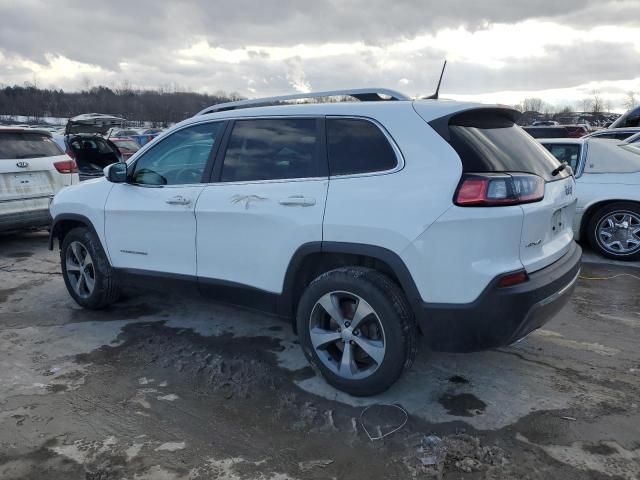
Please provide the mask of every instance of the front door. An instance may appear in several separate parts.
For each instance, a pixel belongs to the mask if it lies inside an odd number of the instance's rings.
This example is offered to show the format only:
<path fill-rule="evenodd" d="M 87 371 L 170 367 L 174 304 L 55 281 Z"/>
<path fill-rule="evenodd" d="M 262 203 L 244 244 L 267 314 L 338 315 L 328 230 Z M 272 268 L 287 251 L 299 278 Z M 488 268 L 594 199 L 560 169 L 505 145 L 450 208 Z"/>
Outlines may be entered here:
<path fill-rule="evenodd" d="M 130 164 L 129 182 L 122 184 L 115 184 L 109 195 L 105 208 L 105 238 L 113 267 L 181 275 L 196 276 L 196 257 L 195 244 L 196 234 L 195 205 L 203 189 L 202 178 L 223 131 L 223 122 L 210 122 L 188 126 L 171 134 L 143 153 Z"/>

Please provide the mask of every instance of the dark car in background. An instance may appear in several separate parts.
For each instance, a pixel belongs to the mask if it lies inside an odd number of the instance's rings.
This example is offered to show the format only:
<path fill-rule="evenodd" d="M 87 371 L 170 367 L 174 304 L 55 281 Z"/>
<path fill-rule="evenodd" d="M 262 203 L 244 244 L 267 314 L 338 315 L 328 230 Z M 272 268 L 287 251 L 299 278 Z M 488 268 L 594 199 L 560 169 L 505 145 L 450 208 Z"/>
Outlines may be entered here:
<path fill-rule="evenodd" d="M 567 130 L 564 126 L 526 126 L 522 128 L 533 137 L 536 138 L 567 138 L 569 134 Z"/>
<path fill-rule="evenodd" d="M 583 125 L 561 125 L 566 129 L 568 138 L 580 138 L 590 133 L 587 127 Z"/>
<path fill-rule="evenodd" d="M 615 120 L 609 127 L 611 129 L 615 128 L 636 127 L 640 127 L 640 106 L 634 108 L 629 110 L 624 114 Z"/>
<path fill-rule="evenodd" d="M 636 134 L 640 133 L 640 127 L 628 127 L 626 128 L 608 128 L 600 130 L 586 135 L 586 137 L 595 138 L 601 138 L 621 140 L 625 140 L 631 137 Z"/>
<path fill-rule="evenodd" d="M 140 149 L 140 147 L 136 141 L 130 138 L 126 137 L 113 137 L 108 139 L 117 147 L 121 154 L 124 161 L 128 160 L 130 157 Z"/>

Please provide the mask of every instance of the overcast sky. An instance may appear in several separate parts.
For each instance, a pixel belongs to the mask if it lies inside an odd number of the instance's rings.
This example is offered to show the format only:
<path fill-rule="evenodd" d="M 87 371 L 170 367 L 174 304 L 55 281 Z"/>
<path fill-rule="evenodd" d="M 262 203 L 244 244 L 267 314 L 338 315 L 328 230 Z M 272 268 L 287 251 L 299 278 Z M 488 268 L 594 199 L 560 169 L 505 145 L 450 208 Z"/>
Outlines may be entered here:
<path fill-rule="evenodd" d="M 250 97 L 348 87 L 385 86 L 416 96 L 432 93 L 444 58 L 450 60 L 440 95 L 445 97 L 514 104 L 526 97 L 537 96 L 557 105 L 577 105 L 595 89 L 617 110 L 623 110 L 625 92 L 632 90 L 640 94 L 640 0 L 609 1 L 599 0 L 261 0 L 126 0 L 89 1 L 73 0 L 0 0 L 0 84 L 21 84 L 29 82 L 71 90 L 99 84 L 115 86 L 127 81 L 139 89 L 173 85 L 207 93 L 223 90 Z"/>

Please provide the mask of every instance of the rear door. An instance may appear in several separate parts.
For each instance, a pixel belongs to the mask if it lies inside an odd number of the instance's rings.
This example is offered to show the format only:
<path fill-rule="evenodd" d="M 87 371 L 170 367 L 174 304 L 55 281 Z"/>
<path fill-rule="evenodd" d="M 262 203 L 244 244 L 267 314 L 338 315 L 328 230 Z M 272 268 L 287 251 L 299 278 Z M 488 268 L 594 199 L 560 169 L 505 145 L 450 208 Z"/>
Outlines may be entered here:
<path fill-rule="evenodd" d="M 561 258 L 569 249 L 573 241 L 572 225 L 576 207 L 575 181 L 569 169 L 555 171 L 561 164 L 555 157 L 514 122 L 515 112 L 502 109 L 487 108 L 466 111 L 448 118 L 430 122 L 435 129 L 445 136 L 461 158 L 464 173 L 523 173 L 537 175 L 545 182 L 544 198 L 537 202 L 520 204 L 523 214 L 520 249 L 520 260 L 529 273 L 539 270 Z"/>
<path fill-rule="evenodd" d="M 31 211 L 48 211 L 49 199 L 63 187 L 70 184 L 72 180 L 72 175 L 58 173 L 54 166 L 54 162 L 68 161 L 69 159 L 49 136 L 43 133 L 14 130 L 0 130 L 0 215 L 8 216 Z"/>
<path fill-rule="evenodd" d="M 295 252 L 302 244 L 322 241 L 322 224 L 328 185 L 328 177 L 321 119 L 307 117 L 293 118 L 240 119 L 233 122 L 225 152 L 214 170 L 214 183 L 206 186 L 196 205 L 198 277 L 207 284 L 207 280 L 232 282 L 274 293 L 281 293 L 287 267 Z"/>

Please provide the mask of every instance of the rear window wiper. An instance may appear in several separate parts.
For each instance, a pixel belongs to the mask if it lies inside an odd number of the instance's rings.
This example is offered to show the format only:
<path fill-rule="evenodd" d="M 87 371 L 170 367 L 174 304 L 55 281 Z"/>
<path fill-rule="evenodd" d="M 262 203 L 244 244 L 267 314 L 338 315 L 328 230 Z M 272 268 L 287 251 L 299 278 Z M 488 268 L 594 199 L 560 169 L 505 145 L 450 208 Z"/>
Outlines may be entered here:
<path fill-rule="evenodd" d="M 558 167 L 553 170 L 552 169 L 551 175 L 555 177 L 557 175 L 568 167 L 568 163 L 566 162 L 562 162 Z"/>

